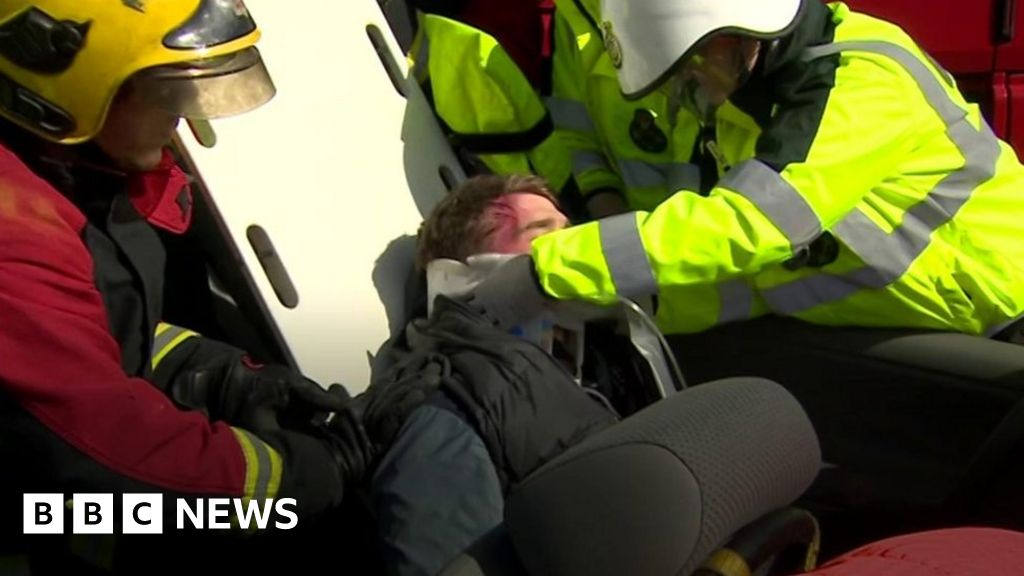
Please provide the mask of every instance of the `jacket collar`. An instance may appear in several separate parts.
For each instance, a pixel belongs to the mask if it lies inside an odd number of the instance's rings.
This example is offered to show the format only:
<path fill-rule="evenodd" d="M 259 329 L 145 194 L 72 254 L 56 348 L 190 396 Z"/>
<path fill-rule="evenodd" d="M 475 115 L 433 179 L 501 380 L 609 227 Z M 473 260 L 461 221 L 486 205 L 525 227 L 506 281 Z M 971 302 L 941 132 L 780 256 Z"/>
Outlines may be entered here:
<path fill-rule="evenodd" d="M 185 233 L 191 222 L 193 202 L 189 178 L 179 166 L 170 150 L 164 149 L 159 165 L 152 170 L 129 173 L 115 167 L 112 162 L 94 143 L 70 146 L 53 144 L 33 136 L 22 130 L 5 123 L 0 129 L 0 136 L 31 170 L 47 181 L 74 203 L 92 220 L 104 222 L 112 199 L 117 194 L 126 193 L 137 212 L 152 225 L 175 234 Z"/>

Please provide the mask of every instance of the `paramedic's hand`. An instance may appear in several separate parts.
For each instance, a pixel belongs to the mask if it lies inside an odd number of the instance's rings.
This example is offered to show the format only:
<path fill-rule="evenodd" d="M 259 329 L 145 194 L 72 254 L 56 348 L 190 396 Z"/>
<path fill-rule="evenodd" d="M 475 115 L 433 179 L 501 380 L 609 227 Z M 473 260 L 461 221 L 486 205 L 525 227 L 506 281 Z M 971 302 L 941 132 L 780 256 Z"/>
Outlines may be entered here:
<path fill-rule="evenodd" d="M 525 254 L 510 259 L 474 288 L 467 301 L 470 306 L 480 311 L 497 326 L 504 329 L 509 329 L 539 315 L 553 300 L 544 294 L 537 277 L 532 257 Z"/>
<path fill-rule="evenodd" d="M 622 191 L 612 188 L 601 188 L 588 195 L 586 202 L 586 210 L 592 219 L 599 219 L 628 212 L 629 208 L 624 198 Z"/>

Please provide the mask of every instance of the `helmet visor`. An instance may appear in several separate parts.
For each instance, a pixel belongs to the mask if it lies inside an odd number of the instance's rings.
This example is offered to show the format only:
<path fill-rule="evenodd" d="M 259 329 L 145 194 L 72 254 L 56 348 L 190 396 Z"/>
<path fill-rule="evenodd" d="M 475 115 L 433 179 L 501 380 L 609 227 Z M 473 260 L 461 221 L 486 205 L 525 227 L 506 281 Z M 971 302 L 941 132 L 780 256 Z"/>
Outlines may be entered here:
<path fill-rule="evenodd" d="M 681 63 L 665 85 L 671 109 L 685 108 L 697 116 L 702 122 L 713 118 L 714 110 L 733 94 L 748 79 L 759 52 L 760 45 L 759 40 L 728 35 L 720 35 L 711 38 L 689 57 Z"/>
<path fill-rule="evenodd" d="M 138 73 L 130 80 L 137 91 L 153 105 L 176 116 L 195 119 L 213 119 L 247 112 L 268 102 L 277 92 L 256 47 L 251 47 L 232 54 L 178 65 L 149 68 Z"/>
<path fill-rule="evenodd" d="M 601 0 L 600 14 L 603 20 L 601 27 L 612 63 L 617 68 L 621 89 L 627 99 L 639 98 L 655 90 L 661 81 L 666 78 L 680 59 L 691 53 L 694 47 L 711 34 L 729 32 L 764 39 L 774 39 L 786 34 L 798 23 L 803 6 L 812 6 L 820 3 L 809 0 L 707 0 L 701 2 L 677 0 Z"/>

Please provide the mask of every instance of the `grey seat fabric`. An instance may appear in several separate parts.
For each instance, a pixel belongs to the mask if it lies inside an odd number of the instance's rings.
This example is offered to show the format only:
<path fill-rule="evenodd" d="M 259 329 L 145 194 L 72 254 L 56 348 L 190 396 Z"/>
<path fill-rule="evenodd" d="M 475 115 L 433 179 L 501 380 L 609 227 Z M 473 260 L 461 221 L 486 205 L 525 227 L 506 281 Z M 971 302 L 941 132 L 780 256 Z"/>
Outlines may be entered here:
<path fill-rule="evenodd" d="M 770 511 L 789 505 L 806 489 L 820 469 L 820 453 L 813 428 L 797 401 L 779 385 L 761 379 L 733 379 L 683 391 L 642 411 L 573 448 L 526 479 L 511 493 L 506 506 L 505 539 L 498 534 L 455 561 L 442 574 L 449 576 L 508 574 L 487 570 L 493 556 L 508 555 L 511 549 L 523 565 L 523 574 L 594 575 L 632 574 L 659 575 L 689 574 L 736 531 Z"/>
<path fill-rule="evenodd" d="M 759 376 L 778 382 L 795 395 L 807 411 L 821 439 L 826 466 L 803 503 L 822 518 L 828 544 L 840 551 L 891 533 L 966 522 L 1024 522 L 1024 494 L 1009 485 L 1013 443 L 992 437 L 1014 407 L 1024 399 L 1024 347 L 968 335 L 905 330 L 821 327 L 793 320 L 770 317 L 726 326 L 700 335 L 674 336 L 669 340 L 691 385 L 734 376 Z M 963 486 L 985 485 L 987 489 L 966 495 Z M 1011 417 L 998 434 L 1013 434 Z M 843 532 L 856 533 L 856 539 L 844 540 Z M 997 484 L 1007 484 L 1005 491 L 997 491 Z M 978 474 L 990 475 L 979 482 Z"/>

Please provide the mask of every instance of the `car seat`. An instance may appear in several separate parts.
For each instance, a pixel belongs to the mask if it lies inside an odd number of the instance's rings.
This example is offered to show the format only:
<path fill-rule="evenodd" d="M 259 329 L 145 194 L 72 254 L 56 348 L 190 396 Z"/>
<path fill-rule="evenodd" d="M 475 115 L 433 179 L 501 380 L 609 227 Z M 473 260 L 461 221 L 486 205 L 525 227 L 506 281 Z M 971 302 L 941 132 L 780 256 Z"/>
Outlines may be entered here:
<path fill-rule="evenodd" d="M 980 522 L 1017 527 L 1024 519 L 1024 499 L 1019 488 L 1024 472 L 1017 456 L 1024 445 L 1024 347 L 970 335 L 912 330 L 816 326 L 791 319 L 771 317 L 719 327 L 706 333 L 668 338 L 690 384 L 741 375 L 769 378 L 787 388 L 803 405 L 819 433 L 826 467 L 802 503 L 817 513 L 839 551 L 894 533 L 924 530 L 938 526 Z"/>
<path fill-rule="evenodd" d="M 820 455 L 814 430 L 798 402 L 779 385 L 760 379 L 731 379 L 683 391 L 657 403 L 571 449 L 543 467 L 513 489 L 506 504 L 505 523 L 457 558 L 442 572 L 443 576 L 541 575 L 546 574 L 594 576 L 628 574 L 661 575 L 690 574 L 703 565 L 716 567 L 725 545 L 745 527 L 756 526 L 744 540 L 757 543 L 746 548 L 765 558 L 794 544 L 803 551 L 815 543 L 815 524 L 807 513 L 785 510 L 813 480 L 820 467 Z M 763 553 L 770 541 L 773 553 Z"/>

